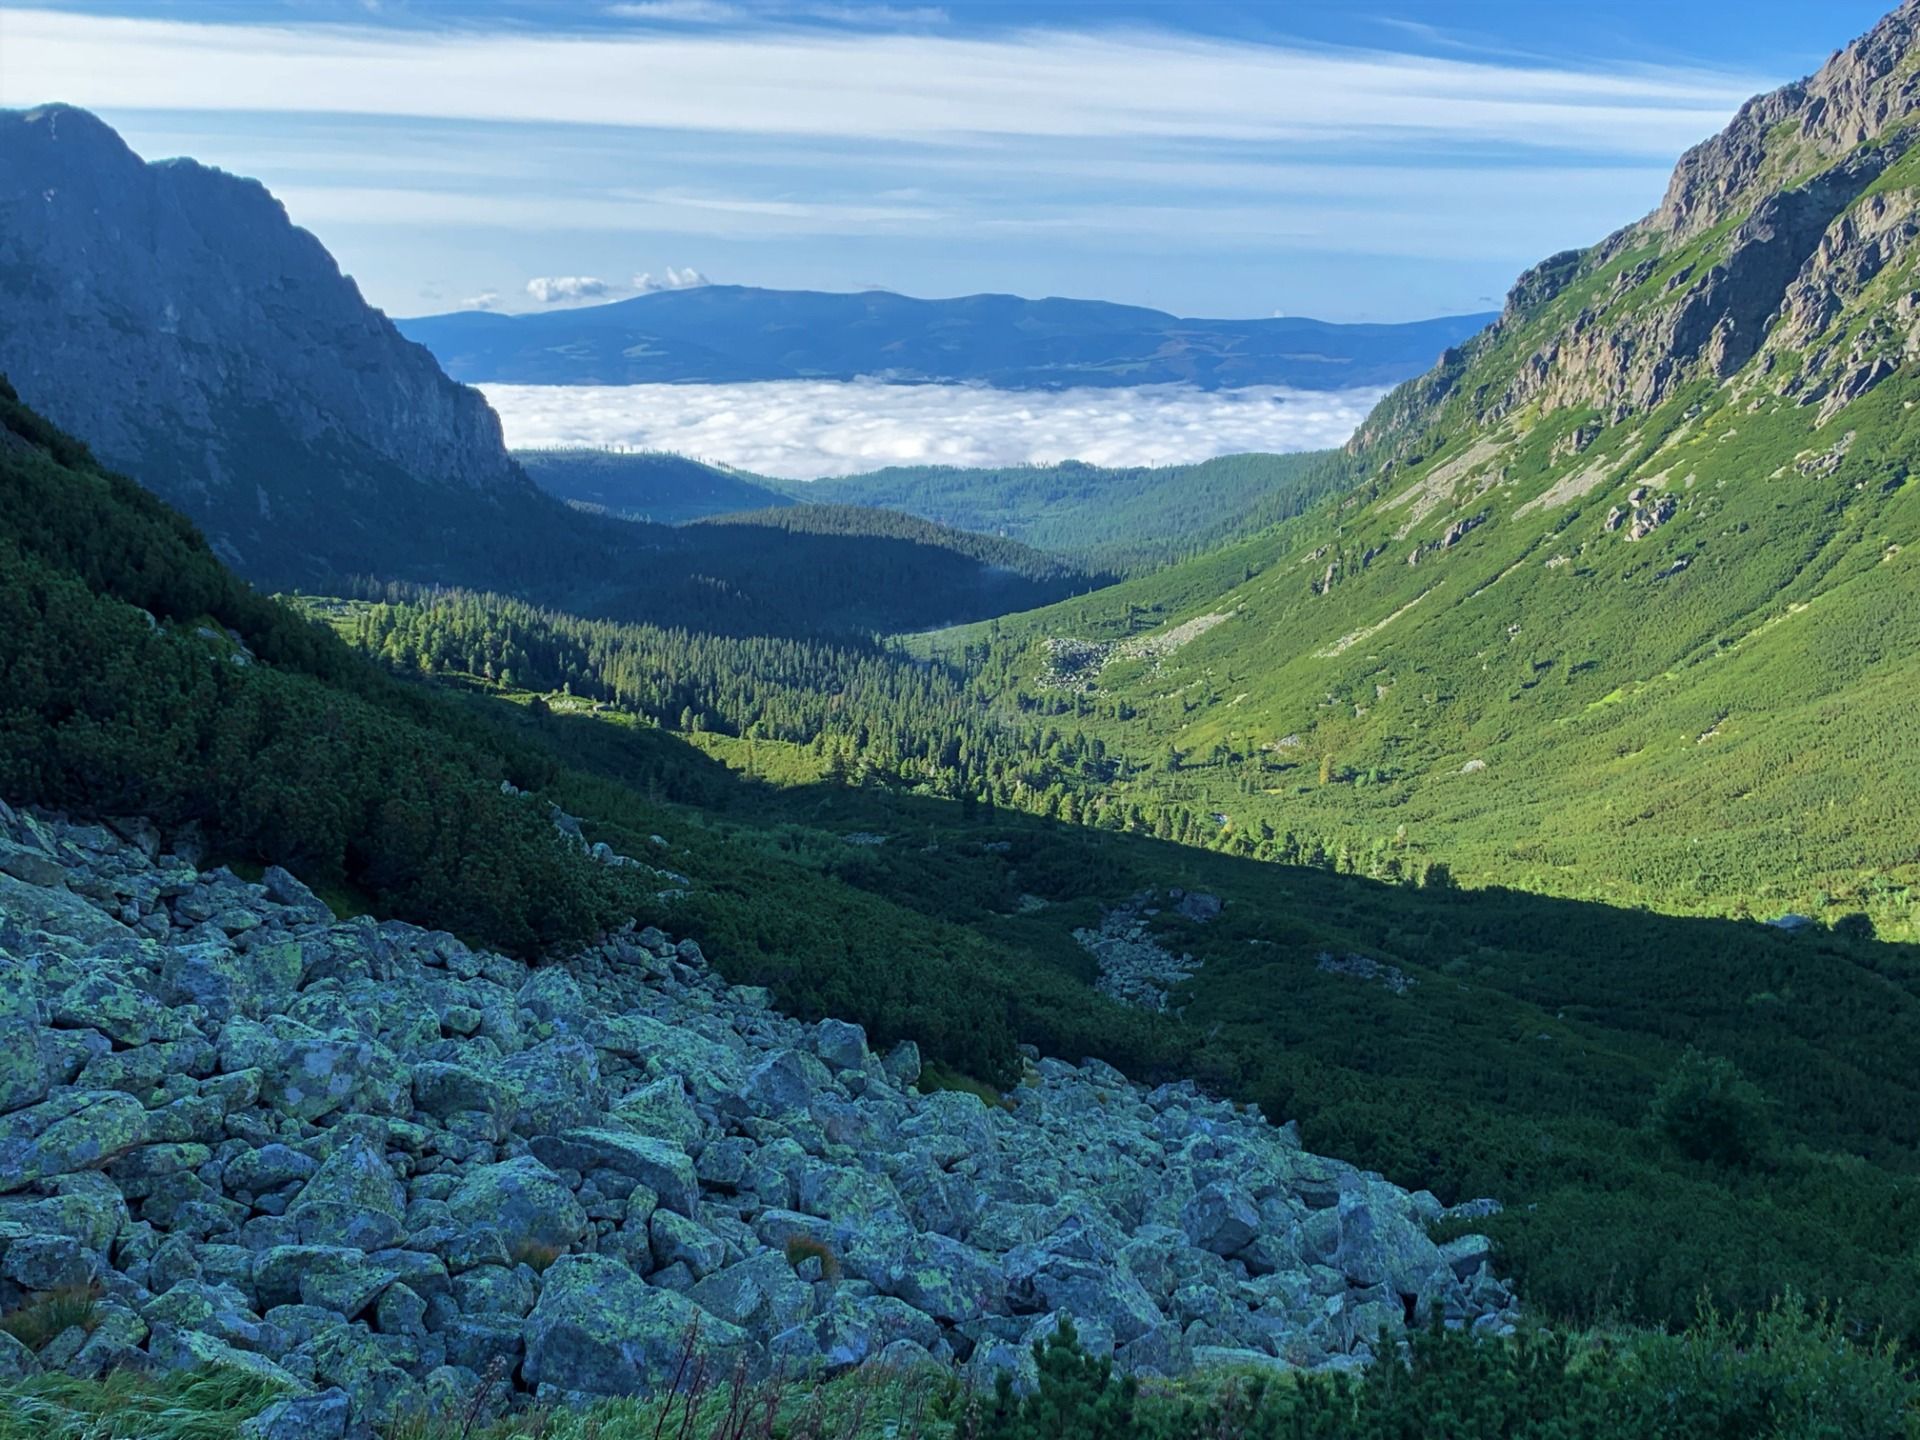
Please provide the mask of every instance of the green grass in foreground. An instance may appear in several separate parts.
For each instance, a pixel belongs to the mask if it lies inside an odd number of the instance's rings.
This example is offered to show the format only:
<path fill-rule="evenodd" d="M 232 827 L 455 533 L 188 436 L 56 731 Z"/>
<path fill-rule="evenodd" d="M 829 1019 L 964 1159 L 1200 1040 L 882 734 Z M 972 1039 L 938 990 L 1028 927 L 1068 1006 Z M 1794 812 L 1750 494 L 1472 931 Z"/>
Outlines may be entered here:
<path fill-rule="evenodd" d="M 1709 1314 L 1684 1333 L 1556 1334 L 1539 1330 L 1506 1342 L 1435 1330 L 1415 1334 L 1404 1351 L 1356 1377 L 1220 1373 L 1180 1383 L 1123 1381 L 1074 1345 L 1070 1328 L 1036 1352 L 1038 1387 L 1030 1396 L 972 1390 L 941 1370 L 856 1372 L 824 1384 L 700 1376 L 682 1394 L 657 1400 L 609 1400 L 578 1409 L 533 1411 L 485 1423 L 474 1409 L 403 1418 L 383 1428 L 380 1440 L 972 1440 L 1632 1440 L 1912 1440 L 1920 1435 L 1920 1385 L 1891 1349 L 1850 1337 L 1837 1322 L 1788 1300 L 1748 1323 Z M 0 1386 L 0 1440 L 237 1440 L 242 1425 L 274 1398 L 246 1382 L 218 1376 L 118 1377 L 99 1382 L 41 1379 Z"/>

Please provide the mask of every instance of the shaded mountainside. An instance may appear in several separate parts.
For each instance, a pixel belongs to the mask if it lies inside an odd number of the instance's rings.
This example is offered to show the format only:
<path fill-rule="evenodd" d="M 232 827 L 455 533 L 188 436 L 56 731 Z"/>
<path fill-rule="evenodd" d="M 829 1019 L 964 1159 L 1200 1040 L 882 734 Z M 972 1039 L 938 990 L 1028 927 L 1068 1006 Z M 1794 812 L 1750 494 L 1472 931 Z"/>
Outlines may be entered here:
<path fill-rule="evenodd" d="M 0 366 L 26 399 L 191 517 L 239 572 L 269 585 L 291 585 L 356 573 L 406 574 L 421 579 L 492 577 L 505 584 L 537 571 L 541 547 L 592 547 L 589 530 L 546 500 L 504 451 L 498 420 L 477 392 L 447 380 L 428 351 L 404 339 L 261 185 L 183 159 L 147 164 L 88 112 L 56 106 L 0 115 Z"/>
<path fill-rule="evenodd" d="M 1398 324 L 1336 324 L 1292 317 L 1251 320 L 1186 319 L 1143 308 L 1094 301 L 990 295 L 925 300 L 881 291 L 842 294 L 717 285 L 651 294 L 597 306 L 521 315 L 468 312 L 401 320 L 401 331 L 431 349 L 451 375 L 462 381 L 545 384 L 715 383 L 783 379 L 965 381 L 1016 389 L 1187 383 L 1209 388 L 1262 385 L 1323 389 L 1394 384 L 1419 371 L 1436 353 L 1481 329 L 1488 315 L 1448 317 Z"/>
<path fill-rule="evenodd" d="M 898 511 L 958 530 L 1000 536 L 1099 570 L 1140 571 L 1196 554 L 1299 514 L 1350 482 L 1346 465 L 1333 452 L 1229 455 L 1189 464 L 1155 467 L 1102 467 L 1077 462 L 999 467 L 898 466 L 808 482 L 761 477 L 666 452 L 559 449 L 516 451 L 514 456 L 543 489 L 573 504 L 631 518 L 678 525 L 716 515 L 802 504 Z"/>
<path fill-rule="evenodd" d="M 624 518 L 667 524 L 681 524 L 703 517 L 793 504 L 797 501 L 766 481 L 669 452 L 621 452 L 609 450 L 568 448 L 513 451 L 513 455 L 532 480 L 548 493 L 574 504 L 601 509 Z"/>
<path fill-rule="evenodd" d="M 1280 532 L 1022 623 L 1035 646 L 1023 668 L 1042 705 L 1078 706 L 1111 748 L 1172 758 L 1162 774 L 1132 781 L 1131 795 L 1218 813 L 1215 844 L 1340 849 L 1361 869 L 1410 844 L 1478 880 L 1712 912 L 1867 909 L 1883 924 L 1913 924 L 1920 737 L 1910 699 L 1920 678 L 1920 497 L 1908 477 L 1920 440 L 1916 321 L 1920 313 L 1920 158 L 1910 154 L 1920 5 L 1907 4 L 1809 80 L 1749 103 L 1726 133 L 1687 155 L 1660 210 L 1590 250 L 1555 257 L 1521 278 L 1499 323 L 1383 402 L 1351 446 L 1349 494 Z M 1151 658 L 1127 661 L 1108 642 L 1145 630 Z"/>

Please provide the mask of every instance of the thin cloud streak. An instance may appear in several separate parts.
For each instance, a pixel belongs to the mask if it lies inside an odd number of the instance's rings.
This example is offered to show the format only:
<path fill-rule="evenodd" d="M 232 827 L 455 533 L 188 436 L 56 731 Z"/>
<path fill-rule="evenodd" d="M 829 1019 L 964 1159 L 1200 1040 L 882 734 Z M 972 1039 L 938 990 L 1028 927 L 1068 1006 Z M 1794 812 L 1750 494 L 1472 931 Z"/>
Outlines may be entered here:
<path fill-rule="evenodd" d="M 1343 443 L 1384 393 L 1377 388 L 1312 393 L 1270 386 L 1209 393 L 1184 385 L 1021 393 L 958 385 L 888 385 L 875 382 L 776 381 L 721 385 L 543 386 L 488 384 L 479 387 L 501 416 L 510 446 L 615 446 L 667 450 L 768 475 L 807 480 L 898 464 L 993 466 L 1078 460 L 1100 465 L 1175 464 L 1240 452 L 1280 452 L 1328 448 Z"/>
<path fill-rule="evenodd" d="M 543 36 L 177 22 L 10 9 L 0 59 L 0 93 L 11 105 L 55 99 L 128 108 L 353 114 L 588 124 L 639 128 L 960 143 L 990 135 L 1091 139 L 1185 138 L 1258 142 L 1442 139 L 1622 154 L 1671 154 L 1714 128 L 1759 82 L 1707 71 L 1647 67 L 1601 72 L 1377 52 L 1232 44 L 1155 32 L 1093 34 L 1040 29 L 991 38 L 798 31 Z"/>

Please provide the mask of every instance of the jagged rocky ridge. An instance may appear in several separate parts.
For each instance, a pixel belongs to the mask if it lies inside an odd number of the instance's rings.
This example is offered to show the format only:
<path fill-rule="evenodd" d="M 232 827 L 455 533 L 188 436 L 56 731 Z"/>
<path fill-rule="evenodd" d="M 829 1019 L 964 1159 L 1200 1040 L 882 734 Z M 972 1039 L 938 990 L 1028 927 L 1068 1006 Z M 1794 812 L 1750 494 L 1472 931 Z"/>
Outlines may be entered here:
<path fill-rule="evenodd" d="M 1886 184 L 1912 148 L 1920 91 L 1915 45 L 1920 36 L 1920 0 L 1908 0 L 1865 35 L 1841 50 L 1814 76 L 1747 102 L 1724 132 L 1694 148 L 1678 163 L 1660 207 L 1591 248 L 1552 256 L 1519 278 L 1494 326 L 1446 354 L 1434 370 L 1389 395 L 1357 434 L 1350 447 L 1374 462 L 1415 463 L 1451 435 L 1495 425 L 1525 410 L 1594 409 L 1611 426 L 1656 407 L 1694 379 L 1728 380 L 1759 356 L 1779 392 L 1831 412 L 1889 376 L 1901 359 L 1920 352 L 1915 300 L 1909 298 L 1861 329 L 1840 322 L 1876 278 L 1910 253 L 1920 228 L 1907 187 Z"/>
<path fill-rule="evenodd" d="M 1301 1149 L 1294 1131 L 1178 1083 L 1144 1091 L 1104 1064 L 1037 1059 L 1001 1109 L 962 1092 L 916 1093 L 919 1059 L 910 1043 L 880 1059 L 854 1024 L 801 1024 L 710 972 L 696 945 L 642 929 L 555 967 L 535 968 L 399 922 L 339 921 L 294 876 L 272 868 L 258 885 L 197 866 L 141 823 L 79 824 L 0 808 L 0 1311 L 70 1287 L 98 1287 L 94 1324 L 55 1336 L 38 1355 L 0 1334 L 0 1376 L 142 1367 L 232 1367 L 285 1384 L 289 1400 L 254 1425 L 259 1435 L 334 1437 L 425 1404 L 466 1403 L 487 1377 L 552 1402 L 662 1388 L 694 1323 L 698 1345 L 723 1361 L 828 1372 L 870 1362 L 964 1364 L 979 1379 L 1032 1364 L 1024 1346 L 1070 1314 L 1086 1343 L 1136 1371 L 1176 1373 L 1216 1363 L 1337 1368 L 1365 1362 L 1378 1340 L 1438 1311 L 1449 1324 L 1504 1329 L 1513 1310 L 1482 1237 L 1430 1240 L 1431 1221 L 1474 1214 Z"/>
<path fill-rule="evenodd" d="M 195 520 L 227 563 L 257 582 L 286 585 L 369 572 L 429 579 L 470 575 L 567 521 L 561 507 L 541 494 L 505 451 L 499 421 L 478 392 L 448 380 L 427 350 L 405 339 L 261 184 L 183 159 L 146 163 L 95 115 L 65 105 L 0 113 L 0 369 L 34 407 Z"/>

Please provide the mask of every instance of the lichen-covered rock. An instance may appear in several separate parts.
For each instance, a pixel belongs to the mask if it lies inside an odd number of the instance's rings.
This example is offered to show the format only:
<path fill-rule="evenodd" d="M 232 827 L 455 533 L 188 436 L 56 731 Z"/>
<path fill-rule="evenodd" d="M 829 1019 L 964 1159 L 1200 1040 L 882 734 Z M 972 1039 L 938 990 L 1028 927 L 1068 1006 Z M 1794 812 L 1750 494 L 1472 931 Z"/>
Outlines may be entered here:
<path fill-rule="evenodd" d="M 671 1390 L 681 1354 L 687 1350 L 717 1357 L 723 1367 L 750 1347 L 746 1332 L 705 1312 L 692 1301 L 676 1293 L 647 1285 L 626 1266 L 602 1256 L 582 1255 L 560 1259 L 545 1275 L 540 1300 L 527 1322 L 524 1374 L 531 1385 L 602 1395 L 647 1395 Z"/>
<path fill-rule="evenodd" d="M 299 1240 L 302 1244 L 339 1246 L 373 1251 L 395 1245 L 405 1233 L 406 1193 L 382 1154 L 364 1139 L 356 1137 L 334 1152 L 305 1183 L 286 1213 L 297 1224 Z"/>
<path fill-rule="evenodd" d="M 16 1190 L 36 1181 L 96 1168 L 147 1139 L 148 1114 L 137 1099 L 117 1091 L 70 1091 L 0 1118 L 0 1193 Z"/>
<path fill-rule="evenodd" d="M 1190 1243 L 1213 1254 L 1230 1257 L 1247 1247 L 1261 1230 L 1260 1211 L 1239 1188 L 1226 1181 L 1215 1181 L 1197 1193 L 1181 1210 L 1180 1225 Z"/>
<path fill-rule="evenodd" d="M 539 1137 L 532 1142 L 533 1153 L 553 1167 L 579 1171 L 608 1170 L 631 1179 L 653 1191 L 663 1205 L 691 1218 L 697 1202 L 699 1180 L 691 1157 L 671 1144 L 650 1136 L 603 1127 L 579 1127 L 554 1136 Z"/>
<path fill-rule="evenodd" d="M 572 1247 L 589 1227 L 588 1218 L 572 1192 L 549 1167 L 531 1155 L 474 1170 L 462 1180 L 447 1202 L 455 1220 L 466 1227 L 496 1229 L 505 1241 L 509 1255 L 530 1248 L 557 1253 Z"/>
<path fill-rule="evenodd" d="M 239 1431 L 240 1440 L 344 1440 L 351 1413 L 349 1397 L 340 1389 L 330 1389 L 313 1395 L 292 1397 L 272 1402 L 259 1413 L 241 1424 Z"/>

